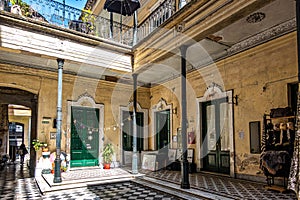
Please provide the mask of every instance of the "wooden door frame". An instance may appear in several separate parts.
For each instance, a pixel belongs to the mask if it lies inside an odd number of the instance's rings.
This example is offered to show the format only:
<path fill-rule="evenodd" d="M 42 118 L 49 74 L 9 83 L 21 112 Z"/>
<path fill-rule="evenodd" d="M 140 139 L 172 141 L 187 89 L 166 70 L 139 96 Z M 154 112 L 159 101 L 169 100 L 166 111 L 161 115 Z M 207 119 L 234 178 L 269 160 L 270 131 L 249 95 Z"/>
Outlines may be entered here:
<path fill-rule="evenodd" d="M 120 146 L 119 150 L 120 152 L 120 160 L 122 163 L 123 159 L 123 142 L 122 138 L 123 136 L 122 134 L 123 130 L 122 123 L 123 115 L 123 111 L 127 111 L 128 112 L 133 110 L 133 102 L 131 102 L 126 106 L 120 106 L 119 112 L 120 120 L 119 118 L 120 124 L 119 142 Z M 143 109 L 137 101 L 137 112 L 142 112 L 144 115 L 143 124 L 144 122 L 143 134 L 144 132 L 144 150 L 148 150 L 148 136 L 149 138 L 148 131 L 148 109 Z"/>
<path fill-rule="evenodd" d="M 103 160 L 101 155 L 102 153 L 103 148 L 104 130 L 104 105 L 95 103 L 94 98 L 87 93 L 82 94 L 84 95 L 80 95 L 77 101 L 69 101 L 67 102 L 68 106 L 67 123 L 67 128 L 65 145 L 66 153 L 71 156 L 71 143 L 70 145 L 71 139 L 71 110 L 72 106 L 87 108 L 94 108 L 99 109 L 99 146 L 98 150 L 99 154 L 98 155 L 99 165 L 101 165 Z"/>
<path fill-rule="evenodd" d="M 207 122 L 207 110 L 206 110 L 208 106 L 214 106 L 214 110 L 215 122 L 214 126 L 215 130 L 216 149 L 214 150 L 210 150 L 206 149 L 209 141 L 205 142 L 207 143 L 203 149 L 205 149 L 205 153 L 207 153 L 207 155 L 203 155 L 203 169 L 208 170 L 206 171 L 211 171 L 219 173 L 224 173 L 228 174 L 230 171 L 230 165 L 227 172 L 227 168 L 222 167 L 222 156 L 227 155 L 227 151 L 222 151 L 222 146 L 220 138 L 221 136 L 221 128 L 222 124 L 219 123 L 221 118 L 220 119 L 221 104 L 223 103 L 228 104 L 228 98 L 218 98 L 220 99 L 216 99 L 207 101 L 201 103 L 201 105 L 203 109 L 201 114 L 203 115 L 202 118 L 202 124 Z M 211 167 L 207 166 L 204 166 L 205 162 L 208 164 L 208 160 L 207 160 L 209 155 L 211 155 L 215 156 L 216 166 Z M 201 140 L 202 144 L 206 141 L 203 139 L 207 138 L 207 125 L 205 129 L 205 125 L 203 125 L 203 132 Z"/>
<path fill-rule="evenodd" d="M 199 166 L 199 168 L 203 168 L 203 164 L 202 145 L 202 137 L 204 133 L 202 133 L 202 117 L 203 119 L 202 112 L 203 108 L 202 107 L 202 103 L 207 101 L 211 101 L 217 99 L 224 98 L 228 98 L 228 105 L 229 131 L 230 161 L 229 159 L 230 165 L 230 175 L 231 177 L 235 177 L 235 159 L 234 136 L 233 115 L 233 90 L 225 91 L 223 91 L 222 87 L 217 85 L 218 84 L 211 84 L 207 89 L 205 92 L 203 97 L 197 98 L 198 109 L 197 124 L 199 124 L 196 138 L 197 142 L 197 149 L 198 147 L 197 154 L 197 166 Z"/>
<path fill-rule="evenodd" d="M 154 146 L 156 147 L 156 150 L 159 150 L 157 146 L 158 146 L 157 144 L 161 142 L 159 140 L 158 142 L 158 137 L 161 136 L 161 135 L 158 136 L 158 133 L 161 134 L 161 130 L 157 130 L 158 127 L 156 126 L 158 125 L 157 122 L 158 122 L 157 120 L 157 116 L 158 114 L 162 115 L 162 113 L 168 111 L 169 118 L 168 116 L 169 122 L 168 120 L 169 124 L 169 127 L 171 123 L 170 122 L 171 110 L 167 109 L 163 110 L 157 111 L 154 113 L 155 117 L 154 116 L 155 122 L 154 121 L 155 125 L 155 142 Z M 169 129 L 168 141 L 169 143 L 167 144 L 169 144 L 172 142 L 171 138 L 172 140 L 171 134 L 172 134 L 170 130 L 171 130 L 171 126 Z M 164 147 L 159 147 L 160 149 L 165 147 L 163 146 Z M 171 145 L 167 145 L 169 146 Z"/>
<path fill-rule="evenodd" d="M 151 115 L 152 122 L 151 125 L 152 132 L 153 134 L 149 137 L 151 141 L 152 146 L 149 148 L 153 149 L 157 149 L 156 142 L 156 117 L 155 113 L 158 112 L 166 110 L 170 110 L 170 134 L 169 139 L 170 143 L 169 148 L 173 148 L 174 144 L 173 143 L 172 137 L 173 129 L 173 115 L 172 113 L 173 109 L 173 105 L 171 104 L 167 104 L 166 100 L 162 98 L 158 101 L 158 103 L 153 106 L 151 112 L 152 112 Z"/>

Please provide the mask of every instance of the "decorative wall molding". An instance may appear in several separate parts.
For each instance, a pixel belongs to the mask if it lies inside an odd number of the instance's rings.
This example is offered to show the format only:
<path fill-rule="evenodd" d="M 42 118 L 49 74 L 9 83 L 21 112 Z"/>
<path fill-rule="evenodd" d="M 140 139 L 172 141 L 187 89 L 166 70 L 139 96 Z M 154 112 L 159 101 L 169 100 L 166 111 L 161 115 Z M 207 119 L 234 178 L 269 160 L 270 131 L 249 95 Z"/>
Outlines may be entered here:
<path fill-rule="evenodd" d="M 295 18 L 276 26 L 258 34 L 243 41 L 234 45 L 230 48 L 227 50 L 228 54 L 227 56 L 230 56 L 237 53 L 245 50 L 257 45 L 264 43 L 268 41 L 276 38 L 283 35 L 296 30 L 296 20 Z"/>
<path fill-rule="evenodd" d="M 94 103 L 95 101 L 95 100 L 93 96 L 91 95 L 86 91 L 84 93 L 78 96 L 77 101 L 79 102 L 80 99 L 85 100 L 90 98 Z"/>

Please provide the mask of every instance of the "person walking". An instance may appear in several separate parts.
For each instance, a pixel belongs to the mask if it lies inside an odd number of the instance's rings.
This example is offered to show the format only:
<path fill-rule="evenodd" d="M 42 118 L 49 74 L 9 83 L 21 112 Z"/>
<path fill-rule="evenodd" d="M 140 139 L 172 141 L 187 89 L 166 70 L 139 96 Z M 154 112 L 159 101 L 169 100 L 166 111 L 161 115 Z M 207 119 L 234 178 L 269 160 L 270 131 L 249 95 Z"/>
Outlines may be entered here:
<path fill-rule="evenodd" d="M 28 152 L 25 146 L 25 144 L 21 144 L 19 148 L 18 154 L 20 155 L 21 159 L 20 164 L 22 165 L 24 162 L 24 158 L 25 156 Z"/>

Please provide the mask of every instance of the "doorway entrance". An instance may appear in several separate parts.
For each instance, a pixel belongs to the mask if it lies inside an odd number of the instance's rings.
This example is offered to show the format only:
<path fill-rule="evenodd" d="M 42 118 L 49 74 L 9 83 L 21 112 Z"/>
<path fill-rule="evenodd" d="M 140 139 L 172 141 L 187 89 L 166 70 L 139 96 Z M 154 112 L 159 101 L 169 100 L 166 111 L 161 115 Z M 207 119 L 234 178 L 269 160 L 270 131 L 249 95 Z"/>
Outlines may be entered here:
<path fill-rule="evenodd" d="M 221 173 L 230 174 L 230 152 L 229 129 L 229 119 L 228 98 L 221 98 L 219 99 L 215 99 L 210 101 L 202 102 L 202 138 L 203 166 L 203 170 Z"/>
<path fill-rule="evenodd" d="M 21 144 L 24 144 L 24 125 L 23 123 L 15 122 L 9 122 L 9 157 L 10 157 L 12 162 L 13 162 L 17 159 L 16 158 L 17 151 Z"/>
<path fill-rule="evenodd" d="M 128 155 L 128 152 L 132 152 L 133 150 L 133 112 L 131 111 L 124 111 L 123 109 L 122 114 L 122 123 L 123 121 L 122 128 L 122 145 L 123 159 L 123 163 L 127 163 L 131 161 L 125 161 L 126 158 L 125 151 Z M 136 112 L 137 132 L 137 152 L 142 153 L 140 152 L 144 150 L 144 113 L 142 112 Z"/>
<path fill-rule="evenodd" d="M 0 87 L 0 107 L 1 123 L 0 132 L 0 140 L 2 144 L 0 147 L 0 152 L 13 156 L 12 159 L 15 160 L 15 155 L 16 145 L 20 145 L 15 143 L 16 140 L 24 143 L 26 147 L 30 150 L 28 155 L 30 158 L 28 162 L 31 177 L 35 176 L 36 158 L 36 153 L 34 149 L 35 148 L 31 148 L 31 143 L 33 139 L 37 138 L 37 131 L 38 101 L 38 91 L 34 93 L 21 89 L 9 87 Z M 17 122 L 22 124 L 25 126 L 9 126 L 9 122 Z M 9 132 L 15 132 L 12 135 L 12 143 L 9 142 Z M 22 132 L 24 139 L 20 139 L 20 132 Z M 20 129 L 22 127 L 22 131 Z M 11 130 L 8 129 L 11 128 Z"/>
<path fill-rule="evenodd" d="M 170 141 L 170 109 L 166 109 L 168 110 L 159 111 L 155 112 L 156 136 L 156 144 L 155 142 L 156 150 L 157 150 L 161 149 L 169 145 Z"/>
<path fill-rule="evenodd" d="M 95 108 L 82 107 L 72 106 L 71 109 L 71 156 L 70 167 L 97 166 L 99 163 L 98 157 L 99 155 L 99 109 Z"/>

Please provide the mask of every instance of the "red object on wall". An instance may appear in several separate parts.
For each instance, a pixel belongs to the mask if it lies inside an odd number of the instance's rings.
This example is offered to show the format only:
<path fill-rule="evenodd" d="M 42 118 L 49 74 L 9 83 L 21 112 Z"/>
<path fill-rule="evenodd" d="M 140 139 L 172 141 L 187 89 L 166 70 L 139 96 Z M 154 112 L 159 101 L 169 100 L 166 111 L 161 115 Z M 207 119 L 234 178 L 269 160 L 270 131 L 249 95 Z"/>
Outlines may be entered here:
<path fill-rule="evenodd" d="M 192 132 L 188 132 L 188 144 L 195 144 L 195 133 L 193 130 Z"/>

